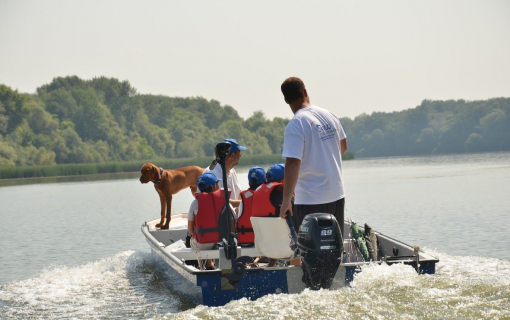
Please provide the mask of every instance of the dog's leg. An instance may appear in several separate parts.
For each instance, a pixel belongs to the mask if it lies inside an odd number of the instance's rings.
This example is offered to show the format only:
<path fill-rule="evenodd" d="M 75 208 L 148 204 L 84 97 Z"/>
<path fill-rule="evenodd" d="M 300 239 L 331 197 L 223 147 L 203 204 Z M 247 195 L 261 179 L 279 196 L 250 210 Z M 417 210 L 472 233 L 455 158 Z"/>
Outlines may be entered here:
<path fill-rule="evenodd" d="M 192 194 L 194 197 L 197 191 L 197 186 L 195 185 L 191 185 L 190 188 Z"/>
<path fill-rule="evenodd" d="M 161 229 L 169 229 L 169 225 L 171 220 L 171 210 L 172 196 L 171 194 L 166 196 L 166 221 L 164 225 L 164 226 L 161 227 Z"/>
<path fill-rule="evenodd" d="M 161 219 L 160 221 L 157 225 L 156 223 L 156 227 L 160 227 L 164 226 L 165 220 L 165 216 L 167 204 L 165 196 L 158 190 L 157 189 L 160 198 L 161 208 L 161 213 L 160 211 Z"/>

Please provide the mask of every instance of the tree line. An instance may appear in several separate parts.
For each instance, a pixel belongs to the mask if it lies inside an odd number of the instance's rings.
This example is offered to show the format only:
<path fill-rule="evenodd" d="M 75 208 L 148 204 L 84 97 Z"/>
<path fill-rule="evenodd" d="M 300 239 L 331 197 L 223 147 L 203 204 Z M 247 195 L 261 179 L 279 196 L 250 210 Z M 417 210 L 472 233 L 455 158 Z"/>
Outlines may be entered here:
<path fill-rule="evenodd" d="M 489 100 L 475 101 L 456 100 L 440 101 L 423 100 L 420 106 L 402 111 L 389 113 L 375 112 L 370 115 L 364 114 L 352 119 L 342 117 L 341 121 L 348 138 L 349 149 L 357 157 L 393 156 L 442 154 L 475 152 L 510 151 L 510 98 L 494 98 Z"/>
<path fill-rule="evenodd" d="M 228 137 L 235 138 L 248 148 L 245 154 L 270 154 L 281 153 L 284 127 L 288 121 L 281 118 L 267 119 L 262 112 L 256 112 L 245 122 L 233 107 L 227 105 L 223 106 L 216 100 L 207 100 L 201 97 L 185 98 L 138 94 L 128 81 L 102 77 L 86 80 L 73 76 L 55 79 L 50 83 L 39 87 L 35 94 L 20 93 L 4 85 L 0 85 L 0 166 L 21 166 L 78 163 L 100 163 L 163 158 L 186 158 L 212 156 L 216 143 Z"/>
<path fill-rule="evenodd" d="M 227 137 L 234 138 L 247 147 L 245 155 L 280 154 L 282 150 L 284 129 L 289 120 L 281 118 L 268 119 L 260 110 L 244 121 L 233 107 L 199 97 L 172 97 L 140 94 L 126 81 L 103 77 L 85 80 L 75 76 L 54 78 L 51 83 L 40 86 L 34 94 L 22 93 L 0 83 L 0 167 L 88 163 L 103 163 L 170 158 L 192 158 L 213 156 L 216 143 Z M 424 100 L 420 106 L 400 112 L 363 114 L 353 119 L 341 118 L 348 140 L 349 151 L 360 157 L 510 150 L 510 98 L 497 98 L 488 100 L 467 102 L 463 100 L 437 101 Z"/>

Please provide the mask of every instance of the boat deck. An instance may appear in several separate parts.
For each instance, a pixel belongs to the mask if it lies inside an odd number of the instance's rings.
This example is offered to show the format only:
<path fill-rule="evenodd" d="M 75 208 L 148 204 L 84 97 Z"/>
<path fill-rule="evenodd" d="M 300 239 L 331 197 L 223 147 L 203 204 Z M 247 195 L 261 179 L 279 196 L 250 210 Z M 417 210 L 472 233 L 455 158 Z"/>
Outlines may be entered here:
<path fill-rule="evenodd" d="M 172 216 L 171 225 L 170 229 L 162 230 L 155 227 L 159 219 L 146 222 L 150 233 L 159 243 L 160 246 L 171 251 L 173 255 L 183 260 L 212 259 L 219 259 L 219 250 L 197 250 L 185 247 L 179 240 L 185 239 L 187 234 L 187 214 L 178 214 Z M 379 262 L 384 261 L 389 264 L 398 263 L 414 264 L 418 258 L 420 262 L 439 262 L 436 258 L 420 250 L 417 258 L 414 247 L 403 243 L 380 233 L 376 232 L 378 243 L 378 255 L 380 258 Z M 348 235 L 344 240 L 344 254 L 342 264 L 349 265 L 360 265 L 369 263 L 364 260 L 355 243 L 355 240 L 350 237 L 351 233 L 350 229 L 352 222 L 345 221 L 344 234 Z M 261 255 L 252 247 L 239 247 L 240 254 L 244 256 L 257 257 Z"/>

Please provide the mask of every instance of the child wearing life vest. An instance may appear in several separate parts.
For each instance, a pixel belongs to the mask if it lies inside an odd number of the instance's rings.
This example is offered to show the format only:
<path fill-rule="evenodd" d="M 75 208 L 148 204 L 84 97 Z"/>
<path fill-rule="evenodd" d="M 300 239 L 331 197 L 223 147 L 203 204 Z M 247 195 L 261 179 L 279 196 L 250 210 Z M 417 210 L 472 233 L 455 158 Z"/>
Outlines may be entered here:
<path fill-rule="evenodd" d="M 278 217 L 283 198 L 283 183 L 285 167 L 285 164 L 281 163 L 272 165 L 267 171 L 266 176 L 266 183 L 263 184 L 255 191 L 252 208 L 252 216 L 257 217 Z"/>
<path fill-rule="evenodd" d="M 263 168 L 256 166 L 250 169 L 248 173 L 249 189 L 245 190 L 241 192 L 241 200 L 242 200 L 238 209 L 237 229 L 238 239 L 238 244 L 243 245 L 253 245 L 254 241 L 254 234 L 250 218 L 252 215 L 252 205 L 254 192 L 260 185 L 266 182 L 266 173 Z"/>
<path fill-rule="evenodd" d="M 273 165 L 266 171 L 266 183 L 262 184 L 254 193 L 252 205 L 252 217 L 279 217 L 280 208 L 283 200 L 283 183 L 285 167 L 283 163 Z M 269 259 L 267 267 L 273 267 L 276 263 L 276 259 Z"/>
<path fill-rule="evenodd" d="M 218 223 L 218 217 L 225 203 L 225 199 L 224 190 L 219 188 L 218 182 L 221 181 L 211 171 L 203 174 L 197 179 L 197 186 L 201 193 L 196 193 L 196 199 L 191 203 L 188 215 L 188 231 L 192 236 L 190 243 L 192 248 L 200 250 L 211 250 L 215 244 L 220 241 Z M 212 259 L 206 259 L 206 269 L 211 271 L 215 269 Z M 235 211 L 230 204 L 231 213 Z"/>

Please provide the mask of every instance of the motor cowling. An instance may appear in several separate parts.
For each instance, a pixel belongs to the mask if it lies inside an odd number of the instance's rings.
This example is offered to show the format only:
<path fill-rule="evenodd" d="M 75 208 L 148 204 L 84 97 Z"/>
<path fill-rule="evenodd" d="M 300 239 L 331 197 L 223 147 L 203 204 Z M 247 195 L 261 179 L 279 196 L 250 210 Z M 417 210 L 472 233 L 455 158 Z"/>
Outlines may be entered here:
<path fill-rule="evenodd" d="M 303 280 L 307 288 L 314 290 L 330 288 L 343 256 L 343 240 L 338 221 L 333 215 L 325 213 L 315 213 L 305 216 L 298 233 L 298 247 L 302 258 Z"/>

